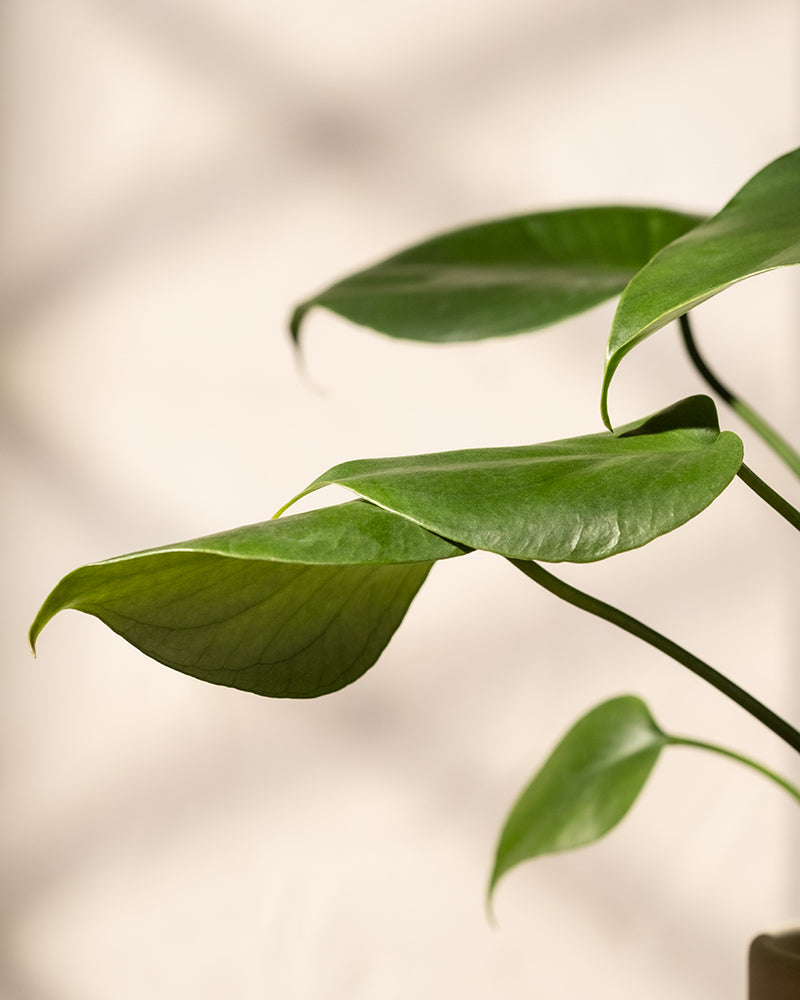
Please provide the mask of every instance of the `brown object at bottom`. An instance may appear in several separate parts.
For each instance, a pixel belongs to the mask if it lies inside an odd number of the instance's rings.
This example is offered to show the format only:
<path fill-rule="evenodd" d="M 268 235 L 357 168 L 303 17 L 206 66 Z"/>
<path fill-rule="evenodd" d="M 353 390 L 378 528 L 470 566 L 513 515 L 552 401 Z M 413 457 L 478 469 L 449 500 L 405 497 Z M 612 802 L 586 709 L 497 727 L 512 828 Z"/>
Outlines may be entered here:
<path fill-rule="evenodd" d="M 751 943 L 749 954 L 749 1000 L 800 1000 L 800 930 L 793 930 L 782 933 L 758 935 Z"/>

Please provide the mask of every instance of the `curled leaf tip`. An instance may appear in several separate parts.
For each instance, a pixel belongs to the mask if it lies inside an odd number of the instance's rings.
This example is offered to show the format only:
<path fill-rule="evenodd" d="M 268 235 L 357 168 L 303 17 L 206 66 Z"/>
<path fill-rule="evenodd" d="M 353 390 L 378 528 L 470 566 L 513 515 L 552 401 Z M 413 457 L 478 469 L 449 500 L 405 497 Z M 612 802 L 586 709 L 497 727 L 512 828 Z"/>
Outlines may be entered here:
<path fill-rule="evenodd" d="M 314 392 L 320 395 L 325 395 L 326 391 L 322 386 L 314 382 L 309 373 L 306 361 L 306 357 L 300 340 L 301 328 L 306 314 L 315 303 L 312 299 L 297 305 L 292 314 L 289 323 L 289 330 L 293 351 L 294 360 L 298 377 Z"/>
<path fill-rule="evenodd" d="M 499 926 L 494 910 L 493 901 L 493 895 L 494 883 L 490 881 L 485 902 L 485 911 L 488 923 L 492 929 L 497 929 Z"/>
<path fill-rule="evenodd" d="M 301 302 L 292 312 L 289 323 L 289 333 L 294 346 L 299 349 L 300 336 L 301 328 L 304 318 L 310 307 L 309 302 Z"/>
<path fill-rule="evenodd" d="M 43 628 L 53 615 L 47 609 L 46 603 L 38 612 L 28 632 L 28 644 L 31 652 L 35 659 L 37 655 L 36 644 Z"/>

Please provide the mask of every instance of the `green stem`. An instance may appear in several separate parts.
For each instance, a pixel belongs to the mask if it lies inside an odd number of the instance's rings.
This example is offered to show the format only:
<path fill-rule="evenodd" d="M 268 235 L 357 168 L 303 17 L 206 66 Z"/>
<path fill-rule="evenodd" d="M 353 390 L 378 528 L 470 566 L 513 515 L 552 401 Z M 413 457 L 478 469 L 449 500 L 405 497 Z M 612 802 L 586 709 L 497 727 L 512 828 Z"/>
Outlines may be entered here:
<path fill-rule="evenodd" d="M 678 317 L 685 346 L 695 367 L 710 387 L 741 417 L 792 470 L 796 475 L 800 476 L 800 455 L 792 445 L 748 404 L 729 389 L 710 369 L 700 354 L 693 335 L 687 314 Z"/>
<path fill-rule="evenodd" d="M 746 465 L 742 464 L 737 474 L 741 480 L 776 511 L 798 530 L 800 530 L 800 512 L 781 495 L 762 480 Z"/>
<path fill-rule="evenodd" d="M 681 664 L 717 689 L 766 726 L 800 754 L 800 732 L 754 697 L 718 671 L 685 649 L 626 613 L 575 588 L 554 576 L 534 562 L 510 559 L 513 565 L 531 579 L 555 595 L 576 607 L 611 623 L 650 644 Z"/>
<path fill-rule="evenodd" d="M 800 803 L 800 789 L 776 773 L 757 762 L 734 751 L 706 742 L 688 738 L 668 736 L 667 740 L 670 745 L 675 745 L 691 747 L 707 750 L 726 757 L 745 765 L 771 780 L 785 790 Z"/>

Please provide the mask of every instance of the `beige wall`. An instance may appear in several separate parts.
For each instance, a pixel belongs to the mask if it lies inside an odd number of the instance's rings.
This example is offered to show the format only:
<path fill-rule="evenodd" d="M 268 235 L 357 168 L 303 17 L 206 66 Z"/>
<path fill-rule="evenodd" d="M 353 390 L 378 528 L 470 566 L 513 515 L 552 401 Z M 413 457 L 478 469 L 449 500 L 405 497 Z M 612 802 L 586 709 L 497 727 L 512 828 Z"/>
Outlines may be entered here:
<path fill-rule="evenodd" d="M 92 619 L 68 612 L 50 624 L 32 661 L 24 634 L 40 602 L 62 573 L 87 561 L 263 519 L 317 474 L 344 458 L 553 438 L 598 429 L 597 391 L 610 309 L 599 309 L 551 334 L 439 350 L 389 341 L 319 314 L 308 320 L 306 380 L 297 372 L 283 328 L 291 304 L 344 272 L 437 229 L 508 212 L 597 201 L 646 202 L 713 211 L 762 164 L 797 144 L 797 6 L 790 1 L 478 0 L 348 2 L 213 0 L 4 0 L 0 14 L 3 131 L 0 196 L 4 533 L 0 995 L 11 1000 L 110 1000 L 548 998 L 725 1000 L 743 996 L 743 952 L 752 933 L 797 916 L 796 827 L 781 794 L 731 765 L 676 751 L 623 827 L 598 847 L 521 868 L 499 888 L 494 930 L 484 917 L 483 892 L 498 826 L 521 785 L 567 724 L 602 698 L 630 690 L 646 697 L 667 729 L 738 746 L 785 770 L 789 764 L 776 740 L 666 659 L 556 604 L 496 558 L 478 556 L 436 569 L 381 663 L 354 687 L 315 703 L 270 702 L 196 682 L 148 661 Z M 707 515 L 644 551 L 564 574 L 662 628 L 778 706 L 791 704 L 790 533 L 737 485 Z M 743 394 L 762 403 L 785 432 L 797 427 L 795 396 L 785 376 L 798 368 L 796 276 L 787 272 L 751 281 L 698 310 L 697 333 Z M 621 421 L 701 389 L 667 333 L 624 362 L 612 398 Z M 757 447 L 751 463 L 778 484 L 789 480 Z"/>

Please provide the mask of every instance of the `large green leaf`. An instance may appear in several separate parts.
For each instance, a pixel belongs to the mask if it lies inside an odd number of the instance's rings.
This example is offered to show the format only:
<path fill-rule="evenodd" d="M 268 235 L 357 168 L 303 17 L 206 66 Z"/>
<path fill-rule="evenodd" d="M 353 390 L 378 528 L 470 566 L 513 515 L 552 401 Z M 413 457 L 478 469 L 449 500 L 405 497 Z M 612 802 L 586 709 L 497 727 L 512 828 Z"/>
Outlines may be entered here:
<path fill-rule="evenodd" d="M 664 746 L 672 740 L 658 728 L 645 703 L 633 696 L 622 696 L 601 704 L 579 720 L 559 743 L 513 807 L 503 827 L 489 884 L 490 896 L 502 874 L 520 863 L 540 856 L 568 850 L 592 843 L 606 834 L 624 818 L 645 784 Z"/>
<path fill-rule="evenodd" d="M 330 484 L 342 485 L 378 505 L 411 519 L 429 530 L 467 546 L 526 560 L 589 562 L 643 545 L 695 517 L 726 488 L 742 463 L 742 445 L 735 433 L 719 431 L 714 403 L 706 396 L 696 396 L 619 430 L 536 445 L 478 449 L 407 457 L 352 461 L 335 467 L 314 481 L 299 497 Z"/>
<path fill-rule="evenodd" d="M 609 425 L 607 396 L 610 382 L 621 360 L 635 345 L 693 307 L 745 278 L 780 267 L 800 263 L 800 148 L 774 161 L 753 177 L 716 216 L 702 223 L 664 248 L 632 278 L 621 297 L 608 342 L 601 405 L 604 421 Z"/>
<path fill-rule="evenodd" d="M 396 337 L 429 342 L 469 341 L 538 329 L 583 311 L 619 293 L 633 275 L 660 249 L 696 225 L 702 217 L 648 207 L 588 207 L 526 215 L 476 225 L 435 237 L 342 280 L 302 304 L 295 311 L 290 329 L 296 341 L 305 315 L 313 306 L 322 306 L 354 322 Z"/>
<path fill-rule="evenodd" d="M 408 521 L 364 502 L 357 501 L 83 566 L 64 577 L 45 601 L 30 631 L 32 646 L 46 623 L 60 610 L 71 608 L 93 615 L 151 657 L 175 669 L 210 682 L 275 697 L 314 697 L 339 689 L 361 676 L 377 659 L 405 615 L 409 605 L 436 560 L 462 554 L 463 550 Z"/>

